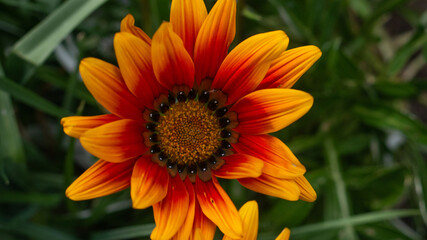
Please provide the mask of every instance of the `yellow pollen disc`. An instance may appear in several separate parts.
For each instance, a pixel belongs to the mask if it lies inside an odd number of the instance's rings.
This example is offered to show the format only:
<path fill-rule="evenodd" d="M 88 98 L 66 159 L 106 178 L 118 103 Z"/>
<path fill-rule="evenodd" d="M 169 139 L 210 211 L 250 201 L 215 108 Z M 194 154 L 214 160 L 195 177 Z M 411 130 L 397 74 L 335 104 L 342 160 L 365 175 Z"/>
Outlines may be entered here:
<path fill-rule="evenodd" d="M 157 127 L 159 134 L 160 146 L 169 159 L 178 164 L 194 164 L 208 159 L 220 145 L 220 133 L 221 129 L 217 118 L 211 114 L 205 106 L 197 101 L 191 100 L 184 103 L 178 103 L 172 106 L 160 119 Z"/>

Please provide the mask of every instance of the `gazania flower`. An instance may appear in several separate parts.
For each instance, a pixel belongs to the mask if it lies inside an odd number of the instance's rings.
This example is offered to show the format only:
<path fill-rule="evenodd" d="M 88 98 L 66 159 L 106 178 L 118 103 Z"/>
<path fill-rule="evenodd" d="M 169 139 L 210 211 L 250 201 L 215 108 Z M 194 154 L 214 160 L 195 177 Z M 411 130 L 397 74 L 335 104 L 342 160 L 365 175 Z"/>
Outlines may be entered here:
<path fill-rule="evenodd" d="M 164 22 L 151 39 L 140 29 L 134 26 L 134 18 L 129 15 L 122 20 L 120 32 L 115 35 L 114 46 L 119 67 L 94 58 L 83 59 L 80 65 L 80 72 L 86 86 L 99 103 L 112 113 L 103 115 L 87 117 L 68 117 L 61 120 L 67 134 L 80 140 L 85 149 L 100 159 L 77 179 L 66 191 L 66 195 L 73 200 L 85 200 L 114 193 L 130 186 L 133 207 L 140 209 L 152 206 L 156 225 L 151 235 L 153 239 L 164 239 L 213 238 L 216 226 L 226 235 L 236 239 L 242 236 L 242 223 L 236 208 L 218 182 L 217 178 L 238 179 L 243 186 L 255 191 L 289 200 L 299 200 L 314 201 L 317 195 L 304 177 L 305 169 L 285 144 L 276 138 L 267 134 L 284 128 L 305 114 L 312 107 L 313 98 L 305 92 L 289 89 L 306 70 L 320 57 L 320 50 L 312 45 L 285 51 L 289 40 L 283 31 L 275 31 L 256 35 L 245 40 L 228 53 L 228 48 L 235 35 L 236 0 L 219 0 L 208 14 L 203 0 L 172 0 L 170 23 Z"/>
<path fill-rule="evenodd" d="M 242 220 L 243 226 L 243 236 L 239 239 L 233 239 L 236 240 L 256 240 L 258 233 L 258 225 L 259 219 L 258 205 L 256 201 L 249 201 L 242 206 L 239 211 L 239 214 Z M 275 240 L 289 240 L 290 234 L 290 230 L 286 227 L 276 238 Z M 234 238 L 224 235 L 223 240 L 231 240 Z"/>

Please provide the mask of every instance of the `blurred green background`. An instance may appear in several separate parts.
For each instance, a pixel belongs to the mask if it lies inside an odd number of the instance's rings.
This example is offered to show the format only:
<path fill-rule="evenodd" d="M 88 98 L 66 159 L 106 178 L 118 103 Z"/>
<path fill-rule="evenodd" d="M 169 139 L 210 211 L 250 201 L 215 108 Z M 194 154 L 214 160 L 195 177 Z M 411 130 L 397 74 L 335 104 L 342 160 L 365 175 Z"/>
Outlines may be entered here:
<path fill-rule="evenodd" d="M 290 202 L 254 193 L 241 187 L 238 182 L 221 181 L 238 208 L 246 201 L 256 199 L 260 206 L 259 239 L 274 239 L 284 227 L 291 227 L 291 240 L 366 239 L 427 239 L 427 126 L 427 0 L 238 0 L 238 26 L 234 45 L 249 36 L 271 30 L 284 30 L 290 38 L 290 48 L 306 45 L 316 45 L 323 51 L 322 57 L 300 80 L 294 88 L 310 92 L 316 101 L 310 112 L 294 124 L 275 134 L 285 142 L 307 168 L 307 176 L 319 195 L 316 203 Z M 91 201 L 73 202 L 65 198 L 64 191 L 70 183 L 96 160 L 82 148 L 79 142 L 65 135 L 60 124 L 60 117 L 72 115 L 96 115 L 103 111 L 85 88 L 78 74 L 78 64 L 81 58 L 91 55 L 116 64 L 113 46 L 113 34 L 119 30 L 120 20 L 129 12 L 136 17 L 136 24 L 151 36 L 163 20 L 168 20 L 170 0 L 67 0 L 0 0 L 0 239 L 56 239 L 60 240 L 83 239 L 147 239 L 154 225 L 151 209 L 137 210 L 131 209 L 129 190 Z M 215 0 L 205 0 L 209 10 Z"/>

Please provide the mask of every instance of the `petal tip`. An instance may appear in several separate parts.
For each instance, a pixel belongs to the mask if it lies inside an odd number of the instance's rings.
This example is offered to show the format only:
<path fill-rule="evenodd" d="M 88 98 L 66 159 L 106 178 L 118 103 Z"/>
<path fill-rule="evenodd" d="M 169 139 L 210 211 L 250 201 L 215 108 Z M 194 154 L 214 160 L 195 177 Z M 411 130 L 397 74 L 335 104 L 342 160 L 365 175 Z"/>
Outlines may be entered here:
<path fill-rule="evenodd" d="M 78 201 L 87 200 L 90 198 L 85 198 L 80 195 L 79 192 L 74 184 L 72 184 L 66 189 L 65 193 L 66 197 L 73 201 Z"/>
<path fill-rule="evenodd" d="M 317 198 L 317 194 L 307 179 L 303 176 L 295 178 L 295 181 L 297 184 L 300 190 L 300 194 L 299 199 L 309 202 L 314 202 Z"/>
<path fill-rule="evenodd" d="M 306 46 L 308 47 L 310 52 L 315 56 L 317 57 L 317 59 L 321 57 L 322 53 L 319 47 L 312 45 L 308 45 L 310 46 Z"/>

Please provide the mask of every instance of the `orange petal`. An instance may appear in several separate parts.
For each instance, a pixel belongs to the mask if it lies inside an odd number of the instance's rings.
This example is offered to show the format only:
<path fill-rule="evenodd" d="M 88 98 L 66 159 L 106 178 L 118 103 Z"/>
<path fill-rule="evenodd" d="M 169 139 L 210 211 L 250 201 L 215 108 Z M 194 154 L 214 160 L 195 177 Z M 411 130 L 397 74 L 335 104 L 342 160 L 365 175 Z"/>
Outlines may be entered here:
<path fill-rule="evenodd" d="M 235 36 L 236 20 L 236 1 L 224 0 L 218 0 L 209 13 L 202 26 L 197 37 L 194 49 L 194 60 L 196 68 L 196 80 L 199 85 L 202 79 L 208 78 L 214 79 L 215 75 L 226 55 L 227 55 L 228 49 Z"/>
<path fill-rule="evenodd" d="M 234 48 L 227 56 L 224 60 L 217 73 L 211 87 L 213 89 L 220 89 L 228 95 L 227 104 L 234 103 L 243 96 L 255 90 L 266 74 L 273 60 L 277 58 L 287 47 L 289 40 L 286 34 L 282 31 L 274 31 L 255 35 L 247 39 Z"/>
<path fill-rule="evenodd" d="M 304 73 L 319 59 L 322 54 L 319 48 L 315 46 L 304 46 L 289 50 L 284 52 L 276 59 L 272 62 L 271 66 L 266 75 L 264 80 L 260 84 L 257 89 L 272 88 L 280 87 L 283 88 L 291 88 Z"/>
<path fill-rule="evenodd" d="M 256 177 L 261 176 L 264 163 L 261 159 L 249 155 L 243 154 L 233 154 L 233 155 L 221 158 L 226 162 L 219 170 L 214 170 L 214 175 L 221 178 L 231 179 L 246 178 L 252 177 Z"/>
<path fill-rule="evenodd" d="M 305 167 L 302 165 L 291 151 L 282 141 L 275 137 L 268 135 L 251 135 L 241 134 L 238 139 L 238 143 L 232 144 L 234 149 L 239 153 L 242 153 L 254 156 L 264 161 L 263 173 L 279 178 L 294 178 L 298 176 L 302 176 L 306 171 Z"/>
<path fill-rule="evenodd" d="M 144 144 L 142 135 L 143 127 L 134 120 L 127 119 L 123 119 L 100 126 L 87 131 L 79 138 L 83 146 L 87 151 L 96 156 L 110 162 L 122 162 L 132 158 L 137 157 L 145 153 L 148 149 Z"/>
<path fill-rule="evenodd" d="M 230 110 L 237 112 L 239 124 L 235 129 L 237 131 L 241 133 L 254 135 L 274 132 L 284 128 L 304 115 L 311 107 L 313 103 L 313 97 L 307 93 L 298 90 L 288 89 L 264 89 L 253 92 L 247 95 L 238 101 Z"/>
<path fill-rule="evenodd" d="M 256 192 L 292 201 L 295 201 L 299 199 L 300 191 L 299 187 L 293 180 L 281 179 L 277 178 L 264 174 L 257 178 L 249 178 L 239 179 L 238 181 L 245 187 Z"/>
<path fill-rule="evenodd" d="M 133 166 L 134 166 L 135 160 L 131 160 L 121 163 L 112 163 L 102 160 L 98 160 L 98 161 L 77 178 L 66 190 L 66 196 L 71 199 L 77 201 L 90 199 L 108 195 L 127 188 L 130 184 L 130 180 Z"/>
<path fill-rule="evenodd" d="M 75 116 L 65 117 L 61 119 L 61 124 L 63 127 L 66 134 L 72 137 L 79 138 L 82 134 L 91 129 L 120 119 L 120 118 L 112 114 L 104 114 L 106 115 L 90 116 L 89 117 L 83 116 Z"/>
<path fill-rule="evenodd" d="M 259 216 L 258 205 L 256 201 L 250 201 L 246 203 L 239 209 L 239 214 L 243 222 L 243 227 L 245 235 L 244 238 L 246 240 L 255 240 L 257 239 L 259 220 Z"/>
<path fill-rule="evenodd" d="M 301 192 L 300 197 L 301 200 L 309 202 L 313 202 L 317 199 L 317 195 L 315 191 L 311 185 L 308 181 L 304 176 L 303 176 L 296 178 L 295 181 L 298 185 L 300 189 Z"/>
<path fill-rule="evenodd" d="M 134 26 L 135 21 L 134 17 L 130 14 L 127 14 L 123 19 L 121 22 L 120 32 L 127 32 L 132 34 L 141 39 L 145 42 L 150 45 L 151 44 L 151 40 L 149 36 L 141 29 L 138 27 Z"/>
<path fill-rule="evenodd" d="M 151 161 L 151 156 L 144 156 L 139 158 L 134 167 L 131 180 L 131 195 L 133 206 L 133 208 L 142 209 L 149 207 L 165 198 L 168 190 L 169 176 L 166 170 L 155 163 Z"/>
<path fill-rule="evenodd" d="M 213 222 L 215 223 L 224 234 L 232 238 L 241 238 L 243 235 L 242 222 L 236 208 L 231 200 L 219 184 L 217 179 L 212 175 L 212 181 L 203 182 L 198 178 L 196 178 L 196 195 L 203 213 Z"/>
<path fill-rule="evenodd" d="M 242 239 L 243 240 L 257 240 L 259 217 L 258 205 L 256 201 L 250 201 L 246 203 L 239 209 L 239 214 L 242 220 L 243 224 L 243 231 L 244 235 Z M 227 236 L 224 236 L 223 240 L 231 240 L 233 239 Z"/>
<path fill-rule="evenodd" d="M 138 120 L 142 119 L 141 109 L 137 106 L 141 106 L 140 105 L 135 97 L 130 93 L 123 80 L 120 71 L 116 66 L 95 58 L 84 58 L 81 62 L 79 67 L 80 73 L 87 88 L 99 103 L 112 113 L 123 118 L 129 118 Z"/>
<path fill-rule="evenodd" d="M 290 234 L 290 230 L 287 228 L 285 228 L 278 236 L 275 240 L 289 240 Z"/>
<path fill-rule="evenodd" d="M 144 105 L 149 108 L 153 108 L 153 102 L 156 97 L 158 97 L 161 92 L 165 92 L 165 90 L 156 80 L 153 70 L 151 58 L 151 49 L 150 45 L 130 33 L 122 32 L 116 34 L 114 40 L 114 47 L 118 63 L 125 82 L 131 92 L 140 99 L 143 104 Z"/>
<path fill-rule="evenodd" d="M 192 240 L 198 240 L 213 239 L 215 234 L 216 226 L 210 219 L 205 216 L 200 207 L 200 205 L 196 198 L 194 226 L 192 234 L 189 239 Z"/>
<path fill-rule="evenodd" d="M 173 0 L 171 6 L 170 17 L 170 21 L 172 25 L 174 31 L 182 40 L 186 49 L 192 58 L 193 55 L 194 47 L 197 35 L 201 26 L 205 19 L 207 15 L 207 11 L 203 0 Z"/>
<path fill-rule="evenodd" d="M 182 226 L 178 231 L 176 235 L 172 238 L 175 240 L 187 240 L 189 239 L 193 229 L 195 214 L 195 206 L 196 202 L 194 189 L 193 185 L 189 179 L 190 178 L 186 178 L 184 182 L 186 188 L 189 195 L 189 203 L 188 212 L 186 213 L 186 217 L 184 222 Z"/>
<path fill-rule="evenodd" d="M 186 50 L 180 37 L 172 31 L 172 27 L 170 23 L 164 22 L 161 25 L 154 35 L 153 38 L 151 54 L 152 58 L 154 72 L 157 79 L 162 85 L 171 90 L 174 85 L 186 85 L 193 88 L 194 80 L 194 65 L 192 59 Z"/>
<path fill-rule="evenodd" d="M 167 196 L 160 202 L 153 205 L 153 210 L 156 226 L 151 234 L 151 239 L 168 239 L 172 238 L 183 225 L 183 224 L 186 219 L 187 211 L 189 207 L 189 195 L 187 191 L 186 187 L 180 177 L 178 175 L 173 178 L 171 176 Z"/>

